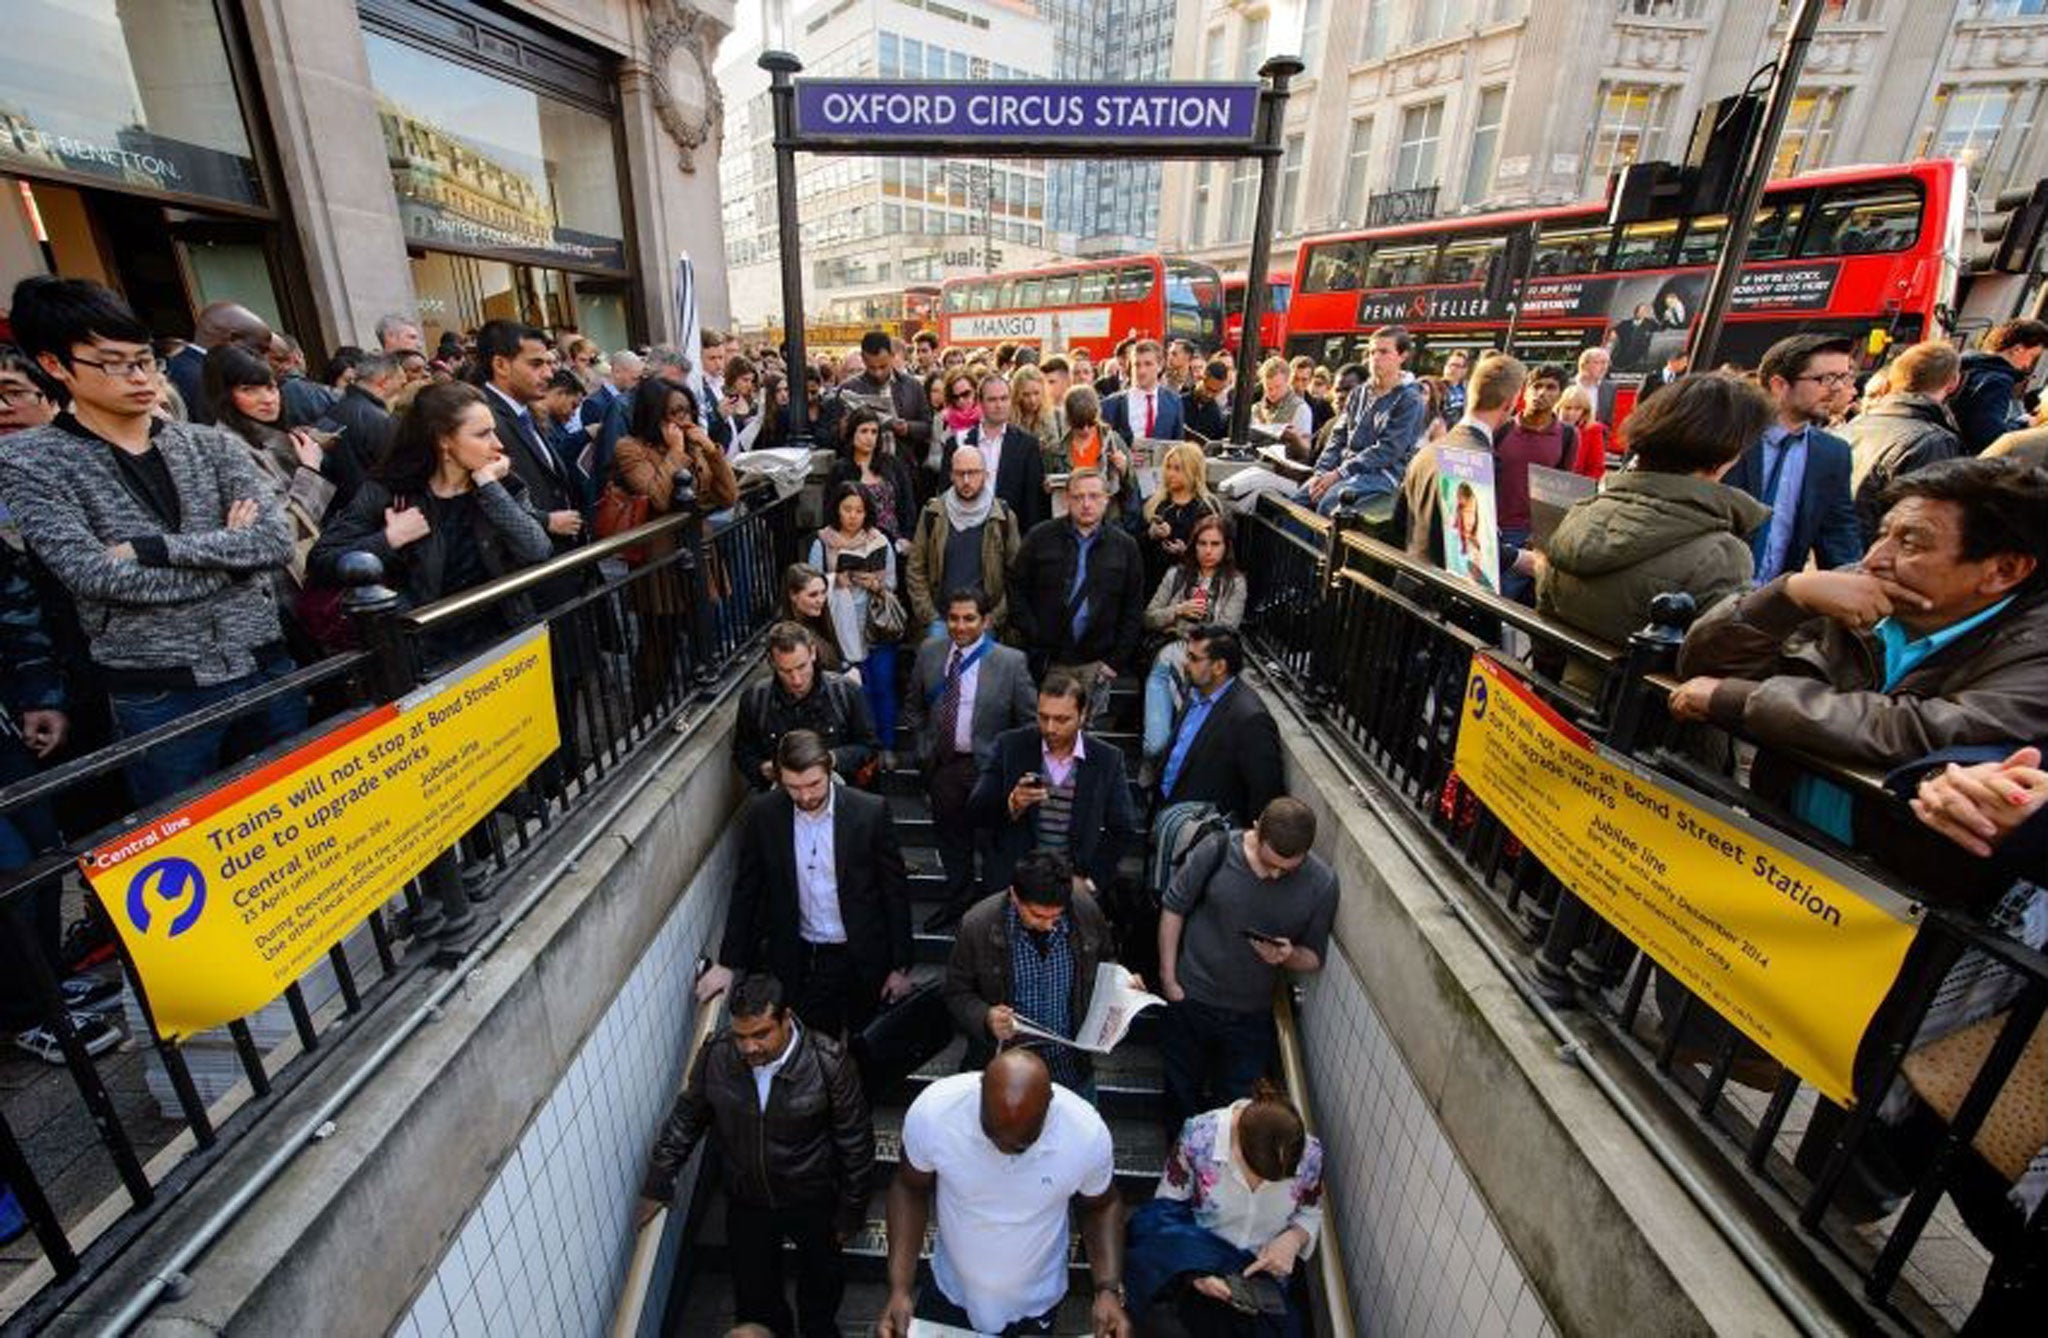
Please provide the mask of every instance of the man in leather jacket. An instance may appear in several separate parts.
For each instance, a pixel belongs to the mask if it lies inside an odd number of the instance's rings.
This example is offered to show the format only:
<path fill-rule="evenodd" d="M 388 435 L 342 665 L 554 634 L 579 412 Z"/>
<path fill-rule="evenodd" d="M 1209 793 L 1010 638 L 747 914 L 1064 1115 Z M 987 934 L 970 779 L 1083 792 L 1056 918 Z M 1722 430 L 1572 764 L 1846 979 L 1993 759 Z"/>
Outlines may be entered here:
<path fill-rule="evenodd" d="M 863 692 L 854 681 L 818 668 L 811 635 L 799 624 L 784 622 L 769 628 L 767 652 L 773 676 L 751 686 L 743 695 L 732 743 L 734 763 L 750 788 L 764 792 L 775 785 L 774 752 L 782 736 L 800 728 L 817 733 L 833 754 L 833 774 L 852 782 L 861 777 L 880 747 Z"/>
<path fill-rule="evenodd" d="M 636 1225 L 643 1226 L 674 1198 L 678 1174 L 707 1133 L 718 1150 L 726 1197 L 728 1248 L 734 1274 L 735 1322 L 762 1324 L 778 1334 L 839 1335 L 836 1318 L 844 1288 L 843 1245 L 863 1223 L 875 1153 L 874 1129 L 855 1064 L 835 1040 L 803 1028 L 783 1000 L 781 984 L 769 974 L 748 975 L 731 991 L 730 1026 L 705 1044 L 658 1137 L 643 1184 Z M 797 1323 L 793 1323 L 782 1280 L 782 1242 L 787 1237 L 797 1250 Z"/>

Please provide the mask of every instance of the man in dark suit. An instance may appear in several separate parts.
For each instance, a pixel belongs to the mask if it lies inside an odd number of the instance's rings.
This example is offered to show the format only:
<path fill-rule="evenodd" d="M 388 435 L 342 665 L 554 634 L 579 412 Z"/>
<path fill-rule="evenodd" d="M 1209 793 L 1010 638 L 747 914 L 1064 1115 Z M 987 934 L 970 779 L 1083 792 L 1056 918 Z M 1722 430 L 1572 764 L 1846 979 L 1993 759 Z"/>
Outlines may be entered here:
<path fill-rule="evenodd" d="M 183 399 L 189 421 L 204 424 L 214 423 L 213 407 L 205 402 L 202 386 L 205 355 L 210 348 L 224 344 L 237 344 L 267 361 L 272 334 L 264 320 L 243 305 L 229 301 L 218 301 L 205 306 L 197 317 L 192 340 L 165 363 L 166 374 Z"/>
<path fill-rule="evenodd" d="M 718 962 L 696 984 L 697 999 L 707 1001 L 729 986 L 736 971 L 769 971 L 781 980 L 803 1025 L 836 1038 L 863 1027 L 884 1003 L 911 992 L 912 943 L 904 863 L 885 799 L 838 783 L 833 776 L 832 755 L 818 735 L 800 729 L 784 736 L 776 748 L 777 788 L 752 800 L 740 820 L 738 859 Z"/>
<path fill-rule="evenodd" d="M 981 449 L 996 496 L 1006 504 L 1017 519 L 1020 531 L 1026 531 L 1049 515 L 1049 499 L 1044 484 L 1042 444 L 1037 437 L 1010 423 L 1011 401 L 1008 380 L 993 373 L 983 379 L 979 392 L 982 420 L 965 435 L 964 443 Z M 950 460 L 942 463 L 942 473 L 950 473 Z"/>
<path fill-rule="evenodd" d="M 1152 339 L 1141 339 L 1132 349 L 1132 378 L 1130 386 L 1111 395 L 1102 402 L 1102 419 L 1128 443 L 1147 438 L 1175 441 L 1182 437 L 1185 419 L 1181 396 L 1160 383 L 1163 357 L 1160 345 Z"/>
<path fill-rule="evenodd" d="M 1189 634 L 1184 668 L 1189 690 L 1160 769 L 1159 796 L 1162 803 L 1208 802 L 1238 826 L 1248 826 L 1283 789 L 1283 766 L 1276 722 L 1251 686 L 1238 680 L 1245 656 L 1237 633 L 1219 625 L 1204 625 Z"/>
<path fill-rule="evenodd" d="M 991 887 L 1009 887 L 1017 860 L 1032 849 L 1064 850 L 1095 891 L 1107 895 L 1122 851 L 1139 835 L 1122 752 L 1098 737 L 1085 736 L 1081 726 L 1088 707 L 1088 690 L 1073 675 L 1056 669 L 1046 675 L 1037 695 L 1037 724 L 1001 733 L 980 771 L 969 806 L 978 825 L 994 831 L 983 883 Z"/>
<path fill-rule="evenodd" d="M 992 755 L 999 734 L 1034 723 L 1035 697 L 1023 652 L 996 642 L 989 629 L 989 598 L 978 586 L 952 590 L 944 610 L 946 636 L 927 639 L 917 653 L 903 726 L 913 740 L 918 764 L 927 781 L 939 854 L 946 873 L 946 902 L 925 927 L 935 931 L 959 916 L 978 896 L 974 878 L 974 830 L 968 807 L 980 766 Z"/>
<path fill-rule="evenodd" d="M 1775 419 L 1762 438 L 1736 461 L 1721 480 L 1772 507 L 1772 518 L 1751 536 L 1758 586 L 1804 567 L 1810 556 L 1822 570 L 1852 565 L 1862 557 L 1863 547 L 1851 489 L 1852 453 L 1847 441 L 1823 430 L 1837 395 L 1854 380 L 1854 343 L 1845 337 L 1803 333 L 1779 341 L 1767 350 L 1759 366 L 1760 382 L 1775 404 Z"/>
<path fill-rule="evenodd" d="M 1673 384 L 1686 375 L 1689 367 L 1689 353 L 1683 348 L 1679 348 L 1668 355 L 1661 369 L 1650 373 L 1644 379 L 1636 402 L 1638 408 L 1659 391 Z"/>
<path fill-rule="evenodd" d="M 494 417 L 497 439 L 512 463 L 513 471 L 526 486 L 528 500 L 546 516 L 545 524 L 557 555 L 574 549 L 580 541 L 584 526 L 575 480 L 545 441 L 533 407 L 545 393 L 551 374 L 546 344 L 540 331 L 515 321 L 500 319 L 486 322 L 477 332 L 475 360 L 481 384 Z M 569 576 L 552 578 L 535 589 L 535 602 L 544 611 L 575 597 L 584 589 L 584 581 Z"/>
<path fill-rule="evenodd" d="M 1068 515 L 1041 522 L 1026 534 L 1005 585 L 1009 622 L 1035 668 L 1050 665 L 1078 670 L 1090 692 L 1133 663 L 1141 636 L 1145 601 L 1142 556 L 1130 534 L 1104 520 L 1108 502 L 1105 480 L 1098 469 L 1074 470 L 1067 485 Z"/>
<path fill-rule="evenodd" d="M 341 434 L 327 455 L 330 464 L 343 460 L 350 477 L 343 491 L 352 496 L 356 485 L 381 459 L 395 432 L 395 421 L 387 406 L 405 383 L 405 371 L 397 355 L 373 352 L 364 356 L 354 380 L 314 426 Z M 338 496 L 335 505 L 345 504 L 346 498 Z"/>

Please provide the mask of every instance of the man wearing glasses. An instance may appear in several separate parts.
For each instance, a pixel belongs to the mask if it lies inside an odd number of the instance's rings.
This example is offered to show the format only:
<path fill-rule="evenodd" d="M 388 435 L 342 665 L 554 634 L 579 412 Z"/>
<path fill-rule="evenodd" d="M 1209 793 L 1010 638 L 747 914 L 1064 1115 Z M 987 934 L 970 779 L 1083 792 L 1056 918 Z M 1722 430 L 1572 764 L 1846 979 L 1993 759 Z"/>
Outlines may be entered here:
<path fill-rule="evenodd" d="M 139 735 L 289 673 L 295 667 L 283 640 L 270 574 L 293 553 L 292 525 L 244 446 L 217 429 L 157 419 L 157 367 L 147 328 L 116 294 L 88 281 L 35 277 L 16 286 L 10 318 L 22 350 L 69 395 L 70 408 L 49 424 L 10 435 L 0 445 L 0 492 L 28 545 L 73 595 L 121 735 Z M 304 728 L 304 697 L 293 692 L 229 723 L 191 732 L 152 748 L 126 769 L 138 804 L 152 805 L 219 769 L 227 749 L 244 756 Z"/>
<path fill-rule="evenodd" d="M 1760 441 L 1733 464 L 1722 480 L 1772 507 L 1771 519 L 1749 537 L 1756 558 L 1755 583 L 1760 586 L 1786 573 L 1804 569 L 1810 556 L 1821 570 L 1854 565 L 1864 551 L 1850 487 L 1852 455 L 1848 442 L 1824 430 L 1840 394 L 1854 383 L 1854 343 L 1847 337 L 1809 334 L 1787 337 L 1768 348 L 1759 366 L 1759 382 L 1774 401 L 1775 419 Z"/>

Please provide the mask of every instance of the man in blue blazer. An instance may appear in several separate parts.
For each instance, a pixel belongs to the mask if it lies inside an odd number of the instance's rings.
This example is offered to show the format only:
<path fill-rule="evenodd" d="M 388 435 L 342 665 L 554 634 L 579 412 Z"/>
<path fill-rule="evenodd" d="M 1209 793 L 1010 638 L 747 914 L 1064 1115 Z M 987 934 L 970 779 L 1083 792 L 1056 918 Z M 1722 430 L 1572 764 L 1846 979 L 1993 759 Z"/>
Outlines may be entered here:
<path fill-rule="evenodd" d="M 1772 518 L 1750 537 L 1756 560 L 1755 581 L 1758 585 L 1805 566 L 1810 556 L 1822 570 L 1851 565 L 1861 560 L 1863 548 L 1850 485 L 1852 452 L 1846 441 L 1824 430 L 1835 403 L 1854 380 L 1854 343 L 1846 337 L 1807 334 L 1788 337 L 1769 347 L 1759 366 L 1759 380 L 1775 404 L 1775 419 L 1762 438 L 1733 464 L 1722 480 L 1772 507 Z"/>
<path fill-rule="evenodd" d="M 1134 347 L 1132 385 L 1105 398 L 1102 407 L 1102 419 L 1128 443 L 1144 437 L 1176 441 L 1182 437 L 1185 419 L 1181 396 L 1161 383 L 1163 356 L 1159 342 L 1143 338 Z"/>

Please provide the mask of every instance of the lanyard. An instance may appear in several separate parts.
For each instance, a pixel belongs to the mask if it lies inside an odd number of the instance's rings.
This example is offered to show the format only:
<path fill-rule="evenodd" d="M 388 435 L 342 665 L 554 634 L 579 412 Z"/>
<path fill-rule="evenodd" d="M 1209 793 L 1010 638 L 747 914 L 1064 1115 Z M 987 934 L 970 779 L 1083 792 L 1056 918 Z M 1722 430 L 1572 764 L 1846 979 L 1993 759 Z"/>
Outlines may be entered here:
<path fill-rule="evenodd" d="M 957 672 L 957 678 L 963 681 L 966 673 L 988 652 L 992 644 L 988 637 L 984 636 L 974 649 L 962 659 Z M 938 686 L 927 693 L 927 707 L 933 705 L 943 696 L 947 686 L 956 676 L 952 674 L 943 675 Z"/>

